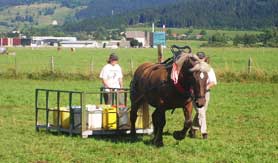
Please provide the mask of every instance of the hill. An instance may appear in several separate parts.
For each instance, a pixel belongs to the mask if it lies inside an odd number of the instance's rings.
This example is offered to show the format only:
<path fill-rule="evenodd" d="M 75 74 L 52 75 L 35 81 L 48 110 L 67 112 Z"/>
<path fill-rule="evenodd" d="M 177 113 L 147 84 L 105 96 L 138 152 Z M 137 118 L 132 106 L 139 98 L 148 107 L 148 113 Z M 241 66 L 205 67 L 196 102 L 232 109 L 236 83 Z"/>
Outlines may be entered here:
<path fill-rule="evenodd" d="M 74 0 L 0 0 L 0 32 L 6 32 L 12 30 L 18 30 L 18 29 L 22 30 L 23 28 L 38 27 L 42 28 L 51 24 L 53 20 L 57 20 L 59 25 L 63 24 L 65 20 L 75 19 L 75 14 L 87 6 L 92 0 L 84 0 L 80 1 Z"/>
<path fill-rule="evenodd" d="M 0 3 L 0 32 L 18 29 L 20 30 L 33 27 L 44 28 L 50 25 L 53 20 L 57 20 L 59 29 L 66 32 L 94 31 L 101 27 L 110 29 L 114 28 L 131 27 L 140 24 L 149 25 L 154 22 L 159 28 L 164 24 L 168 27 L 176 28 L 187 27 L 210 28 L 245 29 L 260 29 L 278 26 L 278 0 L 236 0 L 232 1 L 228 0 L 142 0 L 84 0 L 80 1 L 76 0 L 2 0 Z"/>
<path fill-rule="evenodd" d="M 6 9 L 0 11 L 1 16 L 0 19 L 0 27 L 2 26 L 3 31 L 7 31 L 11 30 L 16 29 L 28 28 L 32 26 L 43 27 L 51 24 L 54 20 L 58 21 L 59 24 L 63 24 L 64 20 L 68 18 L 73 17 L 75 12 L 76 12 L 76 9 L 69 8 L 55 3 L 33 3 L 35 4 L 27 5 L 21 5 L 11 6 Z"/>
<path fill-rule="evenodd" d="M 154 8 L 154 6 L 170 5 L 178 2 L 181 0 L 95 0 L 90 3 L 89 3 L 87 8 L 83 10 L 76 14 L 77 17 L 81 19 L 94 18 L 98 17 L 116 15 L 125 14 L 129 12 L 131 13 L 135 11 L 150 8 Z"/>
<path fill-rule="evenodd" d="M 98 24 L 108 24 L 107 27 L 115 26 L 124 24 L 130 26 L 138 24 L 143 24 L 155 22 L 157 26 L 161 26 L 164 24 L 168 27 L 189 27 L 222 28 L 245 29 L 251 29 L 266 28 L 276 26 L 278 26 L 278 0 L 236 0 L 232 1 L 228 0 L 197 0 L 175 1 L 175 3 L 171 3 L 166 1 L 157 5 L 142 6 L 138 9 L 138 5 L 136 5 L 138 10 L 135 7 L 125 8 L 124 0 L 123 0 L 116 4 L 112 3 L 108 5 L 104 5 L 106 1 L 101 2 L 100 1 L 96 7 L 90 6 L 88 8 L 77 13 L 77 17 L 88 18 L 82 22 L 81 22 L 83 29 L 87 30 L 87 22 L 91 26 Z M 152 4 L 155 4 L 155 1 L 148 1 Z M 102 11 L 97 15 L 94 13 L 98 11 Z M 111 11 L 114 11 L 114 15 L 111 16 Z M 117 6 L 121 6 L 123 7 L 118 9 Z M 98 18 L 101 16 L 106 16 L 106 17 Z M 89 4 L 93 5 L 93 3 Z"/>
<path fill-rule="evenodd" d="M 62 4 L 64 6 L 71 7 L 69 6 L 74 7 L 82 5 L 86 5 L 90 3 L 90 2 L 94 0 L 81 0 L 83 1 L 75 0 L 1 0 L 0 3 L 0 8 L 3 8 L 1 9 L 8 7 L 22 5 L 30 5 L 36 3 L 40 4 L 43 3 L 55 3 Z"/>

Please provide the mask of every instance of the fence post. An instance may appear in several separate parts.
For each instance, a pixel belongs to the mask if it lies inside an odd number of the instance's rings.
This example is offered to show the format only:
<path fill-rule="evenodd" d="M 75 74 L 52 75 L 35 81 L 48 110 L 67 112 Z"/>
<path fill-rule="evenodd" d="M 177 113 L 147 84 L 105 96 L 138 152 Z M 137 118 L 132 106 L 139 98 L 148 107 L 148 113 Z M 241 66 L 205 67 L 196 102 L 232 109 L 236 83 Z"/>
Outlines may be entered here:
<path fill-rule="evenodd" d="M 133 67 L 134 69 L 133 65 L 133 61 L 130 57 L 130 72 L 132 76 L 133 74 Z"/>
<path fill-rule="evenodd" d="M 93 58 L 91 58 L 90 65 L 90 75 L 93 76 L 94 69 L 94 65 Z"/>
<path fill-rule="evenodd" d="M 54 58 L 55 57 L 51 56 L 50 65 L 51 63 L 51 71 L 53 74 L 55 70 L 54 65 Z"/>
<path fill-rule="evenodd" d="M 14 56 L 15 58 L 15 75 L 16 77 L 18 73 L 17 70 L 17 61 L 16 56 Z"/>
<path fill-rule="evenodd" d="M 157 45 L 158 53 L 158 63 L 164 62 L 163 61 L 163 49 L 161 44 L 159 44 Z"/>
<path fill-rule="evenodd" d="M 248 74 L 252 73 L 251 72 L 252 66 L 252 59 L 253 58 L 249 57 L 248 62 Z"/>

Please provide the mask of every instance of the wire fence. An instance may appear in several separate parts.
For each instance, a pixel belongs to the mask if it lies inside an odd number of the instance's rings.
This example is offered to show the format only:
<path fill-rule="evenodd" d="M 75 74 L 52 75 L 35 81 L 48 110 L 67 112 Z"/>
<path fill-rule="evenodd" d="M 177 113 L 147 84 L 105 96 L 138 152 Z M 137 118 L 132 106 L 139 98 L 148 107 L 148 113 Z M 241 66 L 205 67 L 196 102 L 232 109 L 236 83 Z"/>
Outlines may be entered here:
<path fill-rule="evenodd" d="M 65 60 L 57 59 L 53 56 L 47 58 L 43 58 L 31 60 L 30 59 L 26 60 L 21 60 L 14 56 L 8 59 L 4 60 L 0 60 L 0 75 L 5 76 L 13 74 L 20 76 L 24 75 L 37 74 L 55 74 L 62 75 L 62 74 L 66 75 L 75 74 L 92 77 L 97 77 L 99 74 L 102 68 L 106 63 L 98 60 L 92 60 L 94 59 L 86 60 L 67 61 Z M 124 75 L 129 75 L 133 74 L 134 68 L 134 62 L 132 57 L 125 62 L 121 62 L 122 70 Z"/>

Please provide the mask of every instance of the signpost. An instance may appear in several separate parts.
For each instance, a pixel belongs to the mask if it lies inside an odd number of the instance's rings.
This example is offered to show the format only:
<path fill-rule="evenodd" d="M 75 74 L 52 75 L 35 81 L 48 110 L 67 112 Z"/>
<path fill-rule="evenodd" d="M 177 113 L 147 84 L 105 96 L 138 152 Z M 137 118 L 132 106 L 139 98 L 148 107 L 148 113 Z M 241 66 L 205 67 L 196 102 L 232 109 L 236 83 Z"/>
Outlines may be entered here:
<path fill-rule="evenodd" d="M 160 45 L 164 47 L 166 46 L 166 33 L 164 32 L 153 32 L 153 47 L 158 47 L 156 46 Z"/>

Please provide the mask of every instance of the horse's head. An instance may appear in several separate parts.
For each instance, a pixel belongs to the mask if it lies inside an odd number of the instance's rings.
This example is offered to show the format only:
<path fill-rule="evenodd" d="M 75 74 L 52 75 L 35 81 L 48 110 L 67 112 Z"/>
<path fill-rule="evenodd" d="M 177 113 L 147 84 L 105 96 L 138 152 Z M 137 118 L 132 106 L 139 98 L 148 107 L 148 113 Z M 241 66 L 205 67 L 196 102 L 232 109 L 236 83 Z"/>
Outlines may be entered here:
<path fill-rule="evenodd" d="M 180 67 L 180 72 L 179 74 L 183 76 L 183 80 L 184 84 L 182 84 L 188 88 L 193 90 L 194 101 L 197 106 L 197 107 L 201 107 L 205 105 L 206 99 L 205 101 L 206 86 L 207 88 L 208 71 L 210 70 L 210 66 L 205 62 L 200 60 L 196 55 L 188 54 L 182 54 L 182 55 L 176 62 L 181 68 Z"/>
<path fill-rule="evenodd" d="M 198 58 L 196 58 L 197 59 L 193 65 L 195 65 L 189 70 L 192 74 L 192 81 L 191 79 L 192 85 L 190 86 L 192 86 L 194 93 L 194 97 L 195 103 L 197 106 L 198 107 L 203 107 L 205 104 L 206 103 L 205 94 L 207 90 L 207 86 L 208 72 L 210 69 L 210 67 L 206 62 L 198 60 Z M 195 55 L 194 57 L 195 59 Z"/>

